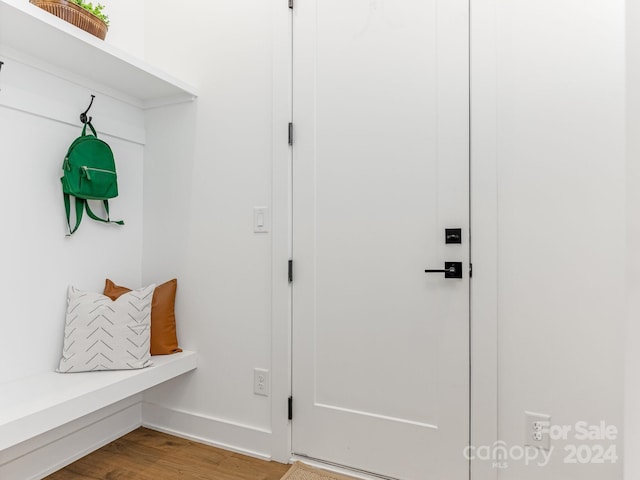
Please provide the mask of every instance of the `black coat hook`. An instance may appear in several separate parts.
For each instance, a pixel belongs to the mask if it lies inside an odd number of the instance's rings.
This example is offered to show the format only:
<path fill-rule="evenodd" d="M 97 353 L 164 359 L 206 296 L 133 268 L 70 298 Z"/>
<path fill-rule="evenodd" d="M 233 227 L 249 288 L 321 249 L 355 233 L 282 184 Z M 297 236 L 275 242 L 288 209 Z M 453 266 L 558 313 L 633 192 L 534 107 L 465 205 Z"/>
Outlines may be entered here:
<path fill-rule="evenodd" d="M 93 117 L 87 117 L 87 113 L 88 113 L 93 103 L 95 97 L 92 93 L 91 97 L 91 101 L 88 107 L 84 112 L 80 114 L 80 121 L 84 124 L 91 122 L 92 118 Z"/>

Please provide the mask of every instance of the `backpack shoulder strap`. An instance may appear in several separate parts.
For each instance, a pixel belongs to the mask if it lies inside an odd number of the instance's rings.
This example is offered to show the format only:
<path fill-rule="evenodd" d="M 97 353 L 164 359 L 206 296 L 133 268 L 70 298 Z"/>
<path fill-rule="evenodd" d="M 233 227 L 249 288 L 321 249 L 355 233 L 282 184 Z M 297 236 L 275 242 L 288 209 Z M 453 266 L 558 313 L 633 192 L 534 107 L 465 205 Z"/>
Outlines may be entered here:
<path fill-rule="evenodd" d="M 70 220 L 71 208 L 70 195 L 63 193 L 64 198 L 65 210 L 69 232 L 66 236 L 71 236 L 78 228 L 82 219 L 85 208 L 89 217 L 95 220 L 106 223 L 114 223 L 120 225 L 124 225 L 124 221 L 120 220 L 116 221 L 111 221 L 109 218 L 109 208 L 107 199 L 103 201 L 104 207 L 107 214 L 107 220 L 103 219 L 94 214 L 90 208 L 88 201 L 84 199 L 75 198 L 75 205 L 76 223 L 72 230 Z"/>
<path fill-rule="evenodd" d="M 67 193 L 63 193 L 64 198 L 65 210 L 69 232 L 66 236 L 71 236 L 78 228 L 81 222 L 85 205 L 85 200 L 83 199 L 75 198 L 76 223 L 74 229 L 71 228 L 70 219 L 70 212 L 71 208 L 70 203 L 70 197 Z"/>
<path fill-rule="evenodd" d="M 103 200 L 104 209 L 107 215 L 107 219 L 103 219 L 94 214 L 90 208 L 88 201 L 85 202 L 85 205 L 88 216 L 94 220 L 100 221 L 106 223 L 115 223 L 119 225 L 124 225 L 124 221 L 120 220 L 116 221 L 111 221 L 109 217 L 109 209 L 108 200 Z"/>

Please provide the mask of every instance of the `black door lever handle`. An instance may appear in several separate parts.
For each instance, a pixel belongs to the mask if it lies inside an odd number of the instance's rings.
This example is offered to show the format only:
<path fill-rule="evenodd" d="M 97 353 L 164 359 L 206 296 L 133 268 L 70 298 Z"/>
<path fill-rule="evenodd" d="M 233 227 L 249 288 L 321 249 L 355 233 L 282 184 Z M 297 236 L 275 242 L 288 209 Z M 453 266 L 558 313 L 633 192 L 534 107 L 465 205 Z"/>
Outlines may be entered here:
<path fill-rule="evenodd" d="M 435 269 L 437 270 L 429 269 L 425 270 L 425 273 L 445 273 L 444 278 L 462 278 L 462 262 L 445 262 L 445 269 Z"/>
<path fill-rule="evenodd" d="M 429 269 L 425 270 L 426 273 L 454 273 L 456 272 L 456 268 L 452 266 L 447 269 L 437 269 L 433 270 Z"/>

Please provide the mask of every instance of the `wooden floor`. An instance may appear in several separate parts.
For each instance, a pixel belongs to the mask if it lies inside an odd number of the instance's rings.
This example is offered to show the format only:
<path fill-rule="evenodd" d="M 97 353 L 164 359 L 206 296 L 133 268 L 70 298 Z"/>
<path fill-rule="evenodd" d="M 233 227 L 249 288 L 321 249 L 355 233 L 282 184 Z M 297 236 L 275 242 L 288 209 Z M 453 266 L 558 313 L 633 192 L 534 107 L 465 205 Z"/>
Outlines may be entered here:
<path fill-rule="evenodd" d="M 201 444 L 144 428 L 140 428 L 45 478 L 49 480 L 77 480 L 82 479 L 105 480 L 159 480 L 190 479 L 225 480 L 279 480 L 289 468 L 289 465 L 264 461 Z"/>

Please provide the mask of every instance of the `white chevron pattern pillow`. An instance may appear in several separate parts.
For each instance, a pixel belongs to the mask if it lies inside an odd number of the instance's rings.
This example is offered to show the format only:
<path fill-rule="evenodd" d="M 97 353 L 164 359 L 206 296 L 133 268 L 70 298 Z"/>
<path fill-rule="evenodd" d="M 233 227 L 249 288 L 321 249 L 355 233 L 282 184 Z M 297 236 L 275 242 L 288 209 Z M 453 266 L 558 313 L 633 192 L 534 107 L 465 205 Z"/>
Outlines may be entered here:
<path fill-rule="evenodd" d="M 153 285 L 124 294 L 115 301 L 101 294 L 82 291 L 70 286 L 68 290 L 68 300 L 62 356 L 57 371 L 63 373 L 104 370 L 140 369 L 151 365 L 150 354 L 150 321 L 151 303 L 155 285 Z"/>

